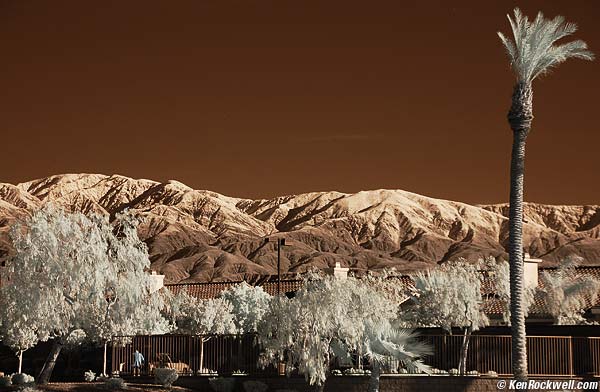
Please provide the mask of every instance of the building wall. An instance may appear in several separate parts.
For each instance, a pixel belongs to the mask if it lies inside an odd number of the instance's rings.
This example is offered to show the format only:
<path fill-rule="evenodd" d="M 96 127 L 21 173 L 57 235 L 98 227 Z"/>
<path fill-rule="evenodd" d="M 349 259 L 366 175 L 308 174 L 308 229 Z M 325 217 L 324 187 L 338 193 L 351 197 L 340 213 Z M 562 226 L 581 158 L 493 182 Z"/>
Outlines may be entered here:
<path fill-rule="evenodd" d="M 380 380 L 380 390 L 388 392 L 419 392 L 423 391 L 434 392 L 499 392 L 498 382 L 505 379 L 501 378 L 442 376 L 382 376 Z M 235 391 L 243 391 L 243 382 L 250 379 L 263 382 L 269 386 L 269 390 L 280 390 L 285 389 L 300 392 L 315 392 L 315 386 L 309 386 L 303 377 L 278 377 L 250 378 L 242 376 L 236 378 Z M 330 376 L 324 387 L 324 392 L 368 392 L 369 377 L 359 376 Z M 175 385 L 201 390 L 211 390 L 207 377 L 180 377 Z M 560 381 L 561 379 L 555 377 L 552 381 Z M 574 378 L 578 381 L 583 378 Z M 599 389 L 590 389 L 595 392 Z M 598 381 L 590 379 L 585 381 Z M 571 379 L 563 379 L 567 381 Z"/>

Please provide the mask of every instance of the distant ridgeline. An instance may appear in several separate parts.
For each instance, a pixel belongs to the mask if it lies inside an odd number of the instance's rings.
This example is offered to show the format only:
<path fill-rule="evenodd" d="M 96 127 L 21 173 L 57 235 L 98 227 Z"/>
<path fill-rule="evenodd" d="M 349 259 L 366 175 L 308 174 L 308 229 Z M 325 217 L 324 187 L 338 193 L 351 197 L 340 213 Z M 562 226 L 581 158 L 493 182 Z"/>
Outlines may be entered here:
<path fill-rule="evenodd" d="M 0 184 L 0 259 L 5 260 L 12 254 L 7 230 L 14 221 L 22 218 L 46 202 L 53 202 L 73 211 L 114 215 L 129 208 L 143 217 L 138 233 L 148 245 L 153 270 L 165 275 L 165 283 L 227 281 L 237 281 L 276 274 L 277 254 L 275 238 L 286 238 L 286 246 L 281 247 L 281 271 L 288 274 L 302 273 L 311 268 L 325 269 L 338 263 L 357 272 L 393 267 L 406 273 L 462 257 L 473 261 L 486 256 L 508 258 L 505 249 L 508 240 L 507 205 L 470 205 L 458 202 L 436 199 L 400 190 L 375 190 L 348 194 L 337 192 L 316 192 L 259 200 L 230 197 L 206 190 L 195 190 L 174 180 L 164 183 L 115 175 L 83 174 L 68 174 L 49 177 L 16 185 Z M 524 245 L 528 253 L 544 259 L 543 267 L 552 267 L 570 255 L 582 256 L 584 265 L 600 265 L 600 206 L 553 206 L 525 203 Z"/>

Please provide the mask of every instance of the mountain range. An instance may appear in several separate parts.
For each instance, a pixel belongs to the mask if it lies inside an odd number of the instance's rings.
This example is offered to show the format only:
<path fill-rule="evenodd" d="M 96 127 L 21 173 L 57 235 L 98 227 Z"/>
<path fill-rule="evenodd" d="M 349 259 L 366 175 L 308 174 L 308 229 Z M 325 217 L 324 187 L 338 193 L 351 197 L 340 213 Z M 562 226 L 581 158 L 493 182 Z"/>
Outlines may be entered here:
<path fill-rule="evenodd" d="M 277 256 L 275 238 L 286 238 L 286 246 L 281 248 L 281 269 L 286 275 L 300 273 L 312 267 L 324 269 L 338 262 L 359 272 L 390 267 L 409 272 L 462 257 L 471 260 L 490 255 L 507 259 L 508 227 L 508 205 L 474 205 L 432 198 L 400 190 L 374 190 L 355 193 L 315 192 L 258 200 L 230 197 L 206 190 L 196 190 L 174 180 L 165 183 L 116 175 L 84 174 L 67 174 L 52 176 L 15 185 L 0 182 L 0 264 L 12 254 L 8 232 L 9 226 L 47 202 L 53 202 L 70 211 L 106 214 L 112 217 L 129 208 L 144 217 L 137 232 L 148 245 L 152 269 L 165 275 L 165 283 L 196 282 L 249 279 L 261 275 L 276 274 Z M 527 252 L 544 260 L 542 266 L 553 266 L 571 255 L 581 256 L 586 265 L 600 265 L 600 205 L 567 206 L 525 203 L 524 245 Z"/>

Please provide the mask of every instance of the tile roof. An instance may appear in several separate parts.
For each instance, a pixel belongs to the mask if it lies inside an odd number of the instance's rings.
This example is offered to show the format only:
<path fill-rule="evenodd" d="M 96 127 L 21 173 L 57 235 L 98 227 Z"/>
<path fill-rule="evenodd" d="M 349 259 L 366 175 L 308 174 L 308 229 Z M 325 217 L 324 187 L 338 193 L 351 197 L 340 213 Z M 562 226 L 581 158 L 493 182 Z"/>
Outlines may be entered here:
<path fill-rule="evenodd" d="M 185 283 L 164 285 L 175 294 L 185 289 L 191 295 L 203 299 L 214 298 L 220 295 L 221 292 L 232 286 L 242 281 L 231 281 L 227 282 Z M 482 294 L 487 298 L 484 304 L 484 309 L 487 314 L 491 316 L 499 316 L 504 312 L 505 304 L 495 296 L 495 288 L 491 280 L 484 278 L 482 285 Z M 277 280 L 272 276 L 268 276 L 251 283 L 254 285 L 260 286 L 271 295 L 275 295 L 277 291 Z M 545 302 L 540 294 L 536 293 L 532 306 L 529 313 L 537 317 L 548 315 Z M 303 283 L 302 279 L 281 279 L 281 292 L 284 293 L 294 292 L 300 289 Z M 600 267 L 578 267 L 576 270 L 576 276 L 591 276 L 600 280 Z M 409 276 L 399 276 L 401 284 L 406 287 L 414 286 L 414 280 Z M 600 307 L 600 297 L 593 305 L 591 299 L 588 300 L 589 304 L 589 308 L 594 307 Z M 557 268 L 540 268 L 539 273 L 546 272 L 552 273 Z"/>
<path fill-rule="evenodd" d="M 240 281 L 229 281 L 227 282 L 213 282 L 191 283 L 170 284 L 164 285 L 175 294 L 176 294 L 184 290 L 190 295 L 202 299 L 206 299 L 218 297 L 222 291 L 226 290 L 230 287 L 242 282 Z M 302 279 L 286 279 L 281 281 L 281 293 L 295 292 L 302 287 Z M 257 286 L 261 286 L 265 291 L 271 295 L 275 295 L 277 292 L 277 282 L 269 280 L 255 284 Z"/>

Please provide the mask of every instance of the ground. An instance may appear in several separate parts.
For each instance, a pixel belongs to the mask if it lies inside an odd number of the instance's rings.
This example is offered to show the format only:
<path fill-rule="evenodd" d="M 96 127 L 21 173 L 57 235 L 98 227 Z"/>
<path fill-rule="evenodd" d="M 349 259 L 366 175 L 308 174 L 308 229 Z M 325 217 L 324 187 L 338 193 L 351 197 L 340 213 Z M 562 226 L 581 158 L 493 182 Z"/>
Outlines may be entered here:
<path fill-rule="evenodd" d="M 107 389 L 105 388 L 103 383 L 95 382 L 92 383 L 80 382 L 78 383 L 52 383 L 42 386 L 37 386 L 37 389 L 41 391 L 56 392 L 107 392 Z M 136 392 L 155 391 L 165 391 L 166 389 L 154 384 L 128 384 L 126 388 L 122 391 Z M 192 389 L 174 386 L 170 390 L 176 392 L 190 392 L 195 391 Z M 16 391 L 17 389 L 13 387 L 11 388 L 0 388 L 0 391 Z"/>

